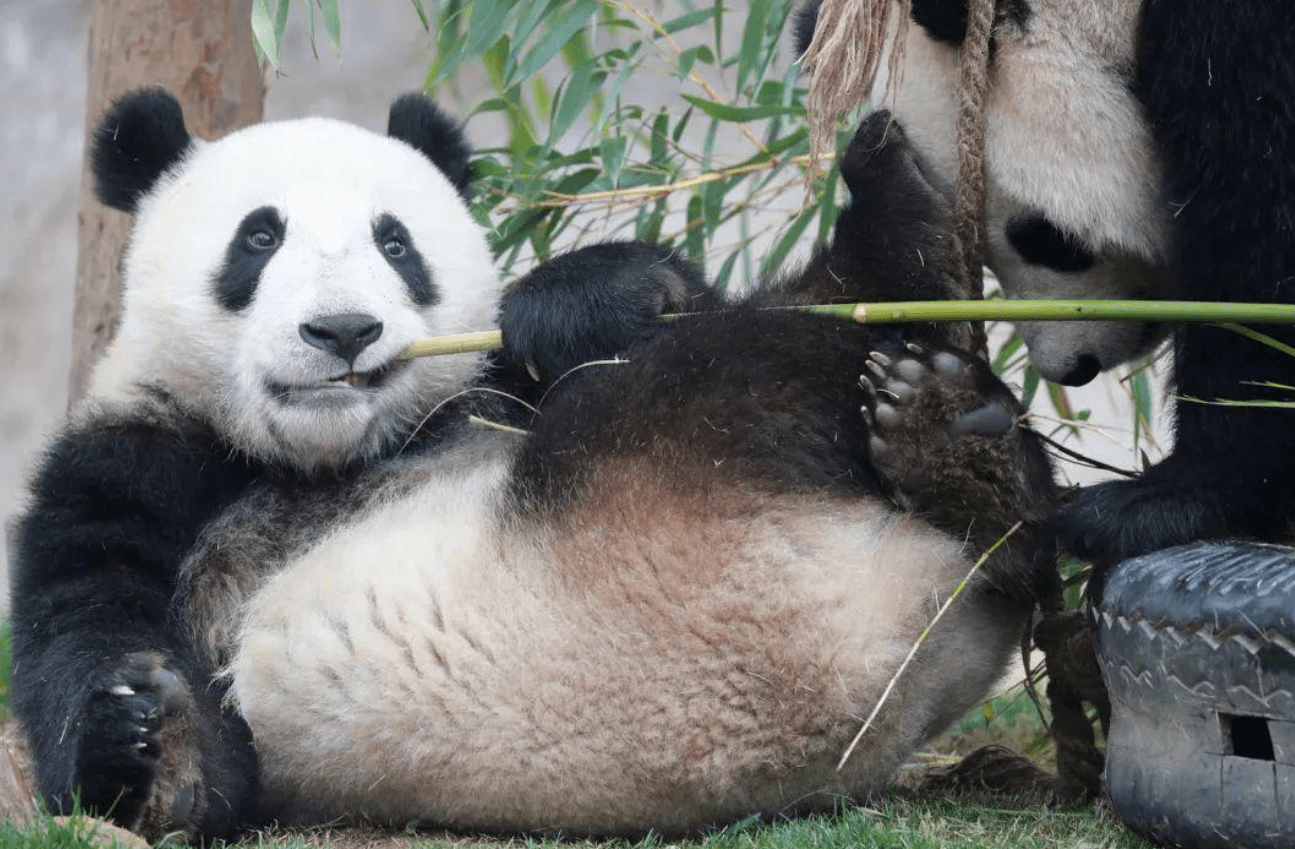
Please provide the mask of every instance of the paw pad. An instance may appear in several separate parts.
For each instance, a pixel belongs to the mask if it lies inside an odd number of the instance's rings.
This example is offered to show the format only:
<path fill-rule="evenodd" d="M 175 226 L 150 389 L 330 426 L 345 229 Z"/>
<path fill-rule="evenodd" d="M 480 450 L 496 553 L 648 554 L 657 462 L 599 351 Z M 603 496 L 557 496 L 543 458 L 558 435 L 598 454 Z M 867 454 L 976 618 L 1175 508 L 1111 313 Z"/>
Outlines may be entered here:
<path fill-rule="evenodd" d="M 970 359 L 948 351 L 934 351 L 911 342 L 899 353 L 871 352 L 858 381 L 867 396 L 860 412 L 871 431 L 869 449 L 875 469 L 886 479 L 903 489 L 926 486 L 925 472 L 933 455 L 965 436 L 997 437 L 1007 433 L 1015 426 L 1016 412 L 1003 401 L 988 399 L 978 388 L 979 373 Z"/>

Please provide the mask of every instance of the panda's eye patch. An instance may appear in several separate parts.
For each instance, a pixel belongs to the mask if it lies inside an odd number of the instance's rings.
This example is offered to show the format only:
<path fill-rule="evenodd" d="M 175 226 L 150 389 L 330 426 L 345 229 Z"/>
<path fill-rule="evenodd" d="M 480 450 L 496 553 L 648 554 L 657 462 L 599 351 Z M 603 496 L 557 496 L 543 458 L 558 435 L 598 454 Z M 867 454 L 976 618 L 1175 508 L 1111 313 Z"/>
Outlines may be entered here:
<path fill-rule="evenodd" d="M 1061 230 L 1045 217 L 1037 215 L 1018 217 L 1010 222 L 1006 229 L 1007 240 L 1028 264 L 1042 266 L 1061 273 L 1080 273 L 1090 269 L 1096 264 L 1096 257 L 1075 237 Z"/>
<path fill-rule="evenodd" d="M 240 222 L 228 244 L 222 266 L 218 270 L 213 281 L 214 293 L 219 303 L 226 309 L 232 311 L 242 310 L 250 304 L 265 266 L 281 245 L 286 231 L 285 221 L 276 208 L 267 206 L 250 211 Z"/>
<path fill-rule="evenodd" d="M 408 230 L 400 220 L 390 213 L 384 213 L 373 222 L 373 237 L 375 245 L 380 249 L 385 260 L 402 279 L 414 303 L 421 307 L 431 306 L 439 301 L 439 296 L 428 269 Z"/>

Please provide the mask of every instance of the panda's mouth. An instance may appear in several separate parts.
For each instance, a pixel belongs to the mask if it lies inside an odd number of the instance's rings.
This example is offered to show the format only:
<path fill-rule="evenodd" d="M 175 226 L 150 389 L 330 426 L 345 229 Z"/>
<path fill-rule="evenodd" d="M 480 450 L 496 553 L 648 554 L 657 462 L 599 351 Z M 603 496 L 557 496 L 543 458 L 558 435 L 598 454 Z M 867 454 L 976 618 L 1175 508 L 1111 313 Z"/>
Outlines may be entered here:
<path fill-rule="evenodd" d="M 396 360 L 372 370 L 359 372 L 351 371 L 318 382 L 306 384 L 289 384 L 276 381 L 266 381 L 266 391 L 282 404 L 311 403 L 326 402 L 330 399 L 354 398 L 356 392 L 366 395 L 382 390 L 389 382 L 393 375 L 408 365 L 408 361 Z"/>

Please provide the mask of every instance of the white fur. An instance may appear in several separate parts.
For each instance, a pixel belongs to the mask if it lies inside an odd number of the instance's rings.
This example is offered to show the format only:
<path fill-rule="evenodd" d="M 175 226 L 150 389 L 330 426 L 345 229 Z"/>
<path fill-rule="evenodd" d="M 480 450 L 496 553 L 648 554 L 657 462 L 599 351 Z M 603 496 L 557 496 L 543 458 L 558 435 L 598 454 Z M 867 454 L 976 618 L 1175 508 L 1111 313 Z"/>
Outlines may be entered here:
<path fill-rule="evenodd" d="M 970 566 L 956 541 L 867 498 L 838 502 L 725 494 L 723 504 L 677 493 L 648 469 L 633 469 L 636 487 L 590 501 L 556 529 L 508 520 L 497 494 L 507 463 L 450 463 L 431 460 L 425 485 L 407 498 L 337 531 L 270 581 L 248 607 L 240 648 L 230 668 L 233 698 L 255 732 L 268 797 L 301 819 L 319 821 L 358 813 L 397 825 L 416 819 L 470 829 L 513 830 L 559 826 L 573 832 L 677 831 L 748 815 L 830 808 L 838 797 L 862 798 L 930 733 L 968 710 L 1000 672 L 1021 623 L 988 605 L 962 604 L 937 630 L 842 773 L 834 767 L 919 633 Z"/>
<path fill-rule="evenodd" d="M 987 263 L 1011 298 L 1153 298 L 1163 295 L 1160 273 L 1168 250 L 1170 210 L 1159 200 L 1160 166 L 1149 127 L 1130 88 L 1140 1 L 1132 0 L 1030 0 L 1032 14 L 1024 32 L 1013 25 L 998 27 L 986 107 L 986 189 Z M 902 75 L 891 108 L 934 172 L 931 180 L 951 197 L 956 183 L 956 97 L 959 75 L 957 49 L 935 40 L 916 24 L 907 29 Z M 1068 375 L 1084 355 L 1094 356 L 1105 369 L 1145 352 L 1155 340 L 1136 325 L 1052 322 L 1024 327 L 1032 361 L 1046 379 L 1059 380 Z M 1065 274 L 1024 263 L 1005 238 L 1006 225 L 1015 217 L 1028 213 L 1040 214 L 1080 240 L 1099 260 L 1091 270 Z M 884 103 L 889 80 L 882 74 L 873 99 Z"/>
<path fill-rule="evenodd" d="M 501 284 L 482 233 L 443 174 L 409 145 L 341 122 L 314 118 L 254 126 L 212 143 L 198 143 L 179 168 L 148 195 L 137 213 L 134 239 L 125 262 L 126 291 L 123 322 L 112 347 L 96 371 L 91 396 L 106 399 L 129 397 L 139 374 L 174 391 L 225 432 L 239 451 L 307 469 L 372 454 L 409 430 L 432 402 L 465 385 L 480 368 L 481 357 L 468 355 L 411 361 L 378 392 L 369 393 L 334 382 L 346 369 L 337 357 L 304 342 L 298 325 L 331 313 L 370 313 L 384 322 L 383 335 L 354 363 L 357 373 L 389 364 L 408 343 L 423 337 L 492 328 Z M 249 308 L 233 314 L 216 303 L 210 286 L 242 217 L 263 205 L 277 207 L 287 226 L 282 246 L 269 261 Z M 372 237 L 372 222 L 386 212 L 404 222 L 438 289 L 441 301 L 425 309 L 414 304 L 401 278 L 387 265 Z M 313 389 L 336 415 L 321 417 L 313 405 L 284 403 L 266 390 L 266 382 Z"/>

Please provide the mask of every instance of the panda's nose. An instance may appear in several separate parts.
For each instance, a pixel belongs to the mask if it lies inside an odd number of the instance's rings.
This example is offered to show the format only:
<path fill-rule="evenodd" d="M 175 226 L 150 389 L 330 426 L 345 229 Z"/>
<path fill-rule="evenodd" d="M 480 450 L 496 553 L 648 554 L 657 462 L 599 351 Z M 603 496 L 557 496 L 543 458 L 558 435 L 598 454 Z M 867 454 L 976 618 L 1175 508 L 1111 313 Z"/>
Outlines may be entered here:
<path fill-rule="evenodd" d="M 1099 360 L 1091 354 L 1083 354 L 1078 360 L 1075 366 L 1057 382 L 1066 386 L 1082 386 L 1087 384 L 1100 373 L 1101 369 Z"/>
<path fill-rule="evenodd" d="M 380 338 L 383 331 L 383 323 L 371 314 L 344 313 L 325 316 L 300 324 L 299 329 L 300 336 L 309 345 L 335 354 L 352 366 L 361 352 Z"/>

